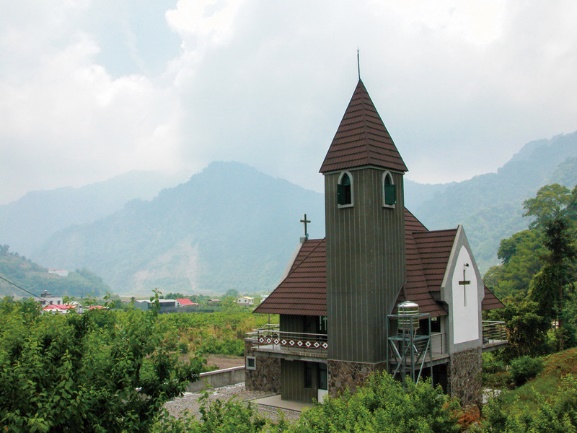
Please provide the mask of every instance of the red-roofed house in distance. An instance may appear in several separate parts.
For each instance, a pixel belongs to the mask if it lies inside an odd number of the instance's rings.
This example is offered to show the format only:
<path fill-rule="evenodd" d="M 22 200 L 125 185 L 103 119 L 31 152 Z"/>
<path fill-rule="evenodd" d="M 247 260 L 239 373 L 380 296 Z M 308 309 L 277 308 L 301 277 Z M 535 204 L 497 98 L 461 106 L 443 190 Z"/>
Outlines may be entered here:
<path fill-rule="evenodd" d="M 246 373 L 245 387 L 280 393 L 282 399 L 309 402 L 322 399 L 325 394 L 337 395 L 347 389 L 354 391 L 371 372 L 387 370 L 401 381 L 408 377 L 416 381 L 429 377 L 465 404 L 474 403 L 480 400 L 482 352 L 502 347 L 507 343 L 502 323 L 483 323 L 481 311 L 501 307 L 500 301 L 485 287 L 463 227 L 430 231 L 404 206 L 404 177 L 407 167 L 376 109 L 363 83 L 360 79 L 320 169 L 325 181 L 325 217 L 326 237 L 322 239 L 303 239 L 285 277 L 272 293 L 255 309 L 255 313 L 279 314 L 281 325 L 265 327 L 250 334 L 245 343 Z"/>
<path fill-rule="evenodd" d="M 64 314 L 65 314 L 71 311 L 76 311 L 80 313 L 82 313 L 82 311 L 77 310 L 77 305 L 65 304 L 53 304 L 49 305 L 46 305 L 42 310 L 43 313 Z"/>
<path fill-rule="evenodd" d="M 190 307 L 192 308 L 197 307 L 200 305 L 199 304 L 192 301 L 188 298 L 176 298 L 177 306 L 180 307 Z"/>

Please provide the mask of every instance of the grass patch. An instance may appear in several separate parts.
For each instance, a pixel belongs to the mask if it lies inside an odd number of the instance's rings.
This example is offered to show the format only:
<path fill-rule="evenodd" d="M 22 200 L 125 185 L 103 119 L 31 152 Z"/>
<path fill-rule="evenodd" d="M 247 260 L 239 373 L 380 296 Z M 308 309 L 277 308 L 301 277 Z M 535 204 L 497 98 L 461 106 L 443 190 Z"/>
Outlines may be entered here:
<path fill-rule="evenodd" d="M 525 384 L 503 394 L 502 398 L 505 406 L 515 406 L 525 412 L 529 413 L 538 409 L 543 404 L 543 400 L 548 401 L 554 397 L 562 381 L 561 379 L 568 374 L 572 374 L 577 376 L 577 348 L 573 348 L 568 350 L 550 355 L 543 358 L 543 369 L 536 377 Z"/>

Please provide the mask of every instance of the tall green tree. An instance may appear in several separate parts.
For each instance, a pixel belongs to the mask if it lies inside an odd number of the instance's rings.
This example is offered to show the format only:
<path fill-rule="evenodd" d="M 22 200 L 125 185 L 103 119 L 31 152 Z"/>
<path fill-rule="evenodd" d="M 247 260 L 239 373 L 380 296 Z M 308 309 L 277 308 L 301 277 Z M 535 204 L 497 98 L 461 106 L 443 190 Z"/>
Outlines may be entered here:
<path fill-rule="evenodd" d="M 574 224 L 572 220 L 573 210 L 576 206 L 577 186 L 571 193 L 566 187 L 556 184 L 543 187 L 539 190 L 535 198 L 526 200 L 524 204 L 525 216 L 535 217 L 532 223 L 533 228 L 542 232 L 544 245 L 546 250 L 543 260 L 545 264 L 537 274 L 532 278 L 529 294 L 532 299 L 539 303 L 542 315 L 551 319 L 555 319 L 558 325 L 558 332 L 559 350 L 563 349 L 565 341 L 562 314 L 566 292 L 572 290 L 572 286 L 575 279 L 575 261 L 577 257 L 577 249 L 574 243 L 572 233 Z"/>

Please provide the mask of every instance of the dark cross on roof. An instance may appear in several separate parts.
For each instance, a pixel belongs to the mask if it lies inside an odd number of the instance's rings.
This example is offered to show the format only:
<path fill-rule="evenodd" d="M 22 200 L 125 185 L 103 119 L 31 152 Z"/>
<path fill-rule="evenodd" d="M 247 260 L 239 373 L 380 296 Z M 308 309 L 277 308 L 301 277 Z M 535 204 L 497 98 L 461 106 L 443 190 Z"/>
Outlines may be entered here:
<path fill-rule="evenodd" d="M 463 280 L 461 281 L 459 281 L 459 285 L 461 285 L 463 286 L 464 294 L 464 306 L 467 306 L 466 290 L 466 286 L 469 285 L 470 285 L 471 281 L 470 280 L 466 280 L 466 267 L 469 267 L 469 265 L 467 262 L 464 266 L 463 271 Z"/>
<path fill-rule="evenodd" d="M 308 238 L 307 224 L 311 222 L 311 221 L 307 219 L 307 216 L 305 212 L 304 217 L 304 219 L 301 219 L 300 222 L 304 224 L 304 229 L 305 239 L 309 239 Z"/>

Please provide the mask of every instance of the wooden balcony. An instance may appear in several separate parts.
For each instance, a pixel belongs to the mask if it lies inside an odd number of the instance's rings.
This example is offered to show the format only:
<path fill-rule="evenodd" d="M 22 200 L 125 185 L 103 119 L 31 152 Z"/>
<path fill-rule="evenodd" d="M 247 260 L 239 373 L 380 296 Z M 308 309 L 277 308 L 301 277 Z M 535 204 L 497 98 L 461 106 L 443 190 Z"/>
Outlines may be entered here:
<path fill-rule="evenodd" d="M 279 330 L 277 325 L 268 325 L 263 328 L 255 330 L 247 334 L 247 340 L 251 342 L 254 349 L 272 356 L 281 357 L 287 359 L 298 359 L 313 358 L 326 359 L 328 346 L 327 338 L 327 334 L 304 333 L 288 332 Z"/>
<path fill-rule="evenodd" d="M 301 333 L 280 331 L 278 325 L 265 325 L 265 327 L 253 331 L 247 334 L 247 340 L 257 352 L 265 353 L 270 356 L 274 356 L 289 359 L 302 359 L 313 358 L 326 360 L 328 349 L 327 334 Z M 482 321 L 482 331 L 483 351 L 493 351 L 504 347 L 508 343 L 506 330 L 504 322 L 490 321 Z M 448 338 L 446 333 L 430 333 L 430 349 L 433 362 L 440 362 L 448 357 Z"/>

